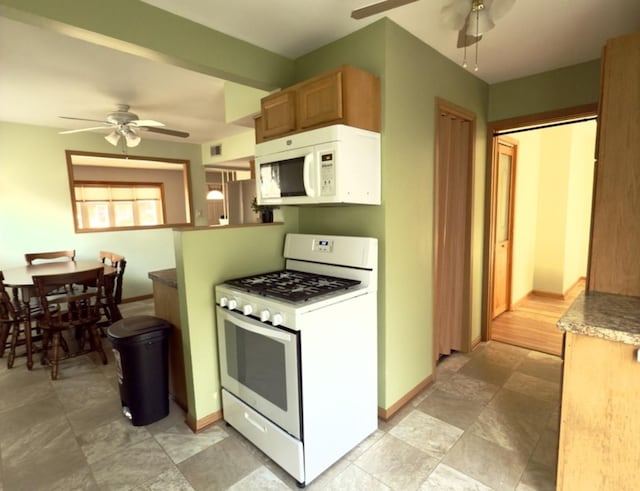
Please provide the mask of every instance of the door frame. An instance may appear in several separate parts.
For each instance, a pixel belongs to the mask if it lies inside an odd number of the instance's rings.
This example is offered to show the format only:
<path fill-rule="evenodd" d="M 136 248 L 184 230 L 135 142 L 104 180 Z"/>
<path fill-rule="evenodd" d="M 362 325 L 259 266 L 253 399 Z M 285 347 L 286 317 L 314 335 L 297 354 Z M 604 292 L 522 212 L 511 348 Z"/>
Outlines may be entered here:
<path fill-rule="evenodd" d="M 508 225 L 509 248 L 507 252 L 507 268 L 506 272 L 507 278 L 506 307 L 506 311 L 511 310 L 512 302 L 511 288 L 512 282 L 513 237 L 514 225 L 514 216 L 516 193 L 517 163 L 518 151 L 518 141 L 507 136 L 501 135 L 497 135 L 492 140 L 493 149 L 492 156 L 492 165 L 495 170 L 495 177 L 498 172 L 499 146 L 501 143 L 506 146 L 510 146 L 513 150 L 510 176 L 509 191 L 509 216 Z M 492 247 L 494 256 L 491 260 L 491 265 L 492 269 L 490 273 L 492 287 L 490 292 L 491 306 L 491 321 L 494 317 L 493 312 L 494 288 L 493 281 L 495 274 L 495 247 Z M 495 199 L 495 203 L 492 207 L 493 219 L 495 224 L 497 209 L 497 193 Z M 493 246 L 495 246 L 495 235 L 492 239 Z"/>
<path fill-rule="evenodd" d="M 441 130 L 439 121 L 441 112 L 449 113 L 470 122 L 469 140 L 469 172 L 467 178 L 466 189 L 468 198 L 467 207 L 467 219 L 464 231 L 465 235 L 464 294 L 464 304 L 462 316 L 463 321 L 467 328 L 463 331 L 462 348 L 465 353 L 472 350 L 471 341 L 472 325 L 471 321 L 472 291 L 472 271 L 473 249 L 471 245 L 472 237 L 475 170 L 476 135 L 477 118 L 475 113 L 439 97 L 435 97 L 435 146 L 434 169 L 434 203 L 433 248 L 433 297 L 437 288 L 439 251 L 436 236 L 439 224 L 440 196 L 440 191 L 437 186 L 438 178 L 438 159 L 440 154 L 439 143 L 439 134 Z M 434 307 L 432 314 L 433 329 L 432 334 L 432 373 L 434 373 L 439 354 L 439 349 L 437 344 L 438 336 L 437 328 L 435 324 L 436 312 Z"/>
<path fill-rule="evenodd" d="M 495 233 L 495 210 L 497 203 L 497 191 L 496 187 L 497 165 L 496 152 L 499 133 L 506 131 L 547 125 L 585 118 L 590 118 L 598 115 L 598 103 L 593 103 L 552 111 L 521 116 L 487 123 L 487 144 L 485 190 L 485 218 L 482 301 L 481 338 L 483 342 L 491 339 L 491 330 L 493 295 L 493 267 L 494 247 L 492 239 Z"/>

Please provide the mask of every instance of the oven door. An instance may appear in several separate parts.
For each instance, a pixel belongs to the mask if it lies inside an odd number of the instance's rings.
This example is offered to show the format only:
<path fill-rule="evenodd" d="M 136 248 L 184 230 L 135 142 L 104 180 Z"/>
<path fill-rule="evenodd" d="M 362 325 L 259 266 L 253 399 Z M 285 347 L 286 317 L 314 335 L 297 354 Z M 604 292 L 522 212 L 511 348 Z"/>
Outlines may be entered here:
<path fill-rule="evenodd" d="M 300 408 L 299 345 L 297 334 L 269 326 L 254 319 L 217 306 L 217 315 L 218 343 L 222 386 L 255 410 L 297 438 L 301 438 Z"/>

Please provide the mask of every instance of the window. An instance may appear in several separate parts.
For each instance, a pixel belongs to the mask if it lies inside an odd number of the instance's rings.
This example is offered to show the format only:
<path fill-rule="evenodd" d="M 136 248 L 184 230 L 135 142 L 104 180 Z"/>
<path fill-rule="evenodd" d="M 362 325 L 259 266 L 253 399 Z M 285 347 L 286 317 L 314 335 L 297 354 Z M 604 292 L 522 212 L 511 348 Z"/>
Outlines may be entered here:
<path fill-rule="evenodd" d="M 185 160 L 139 156 L 94 153 L 66 149 L 70 196 L 76 233 L 91 233 L 121 230 L 160 228 L 192 226 L 193 209 L 191 203 L 189 161 Z"/>
<path fill-rule="evenodd" d="M 76 211 L 76 218 L 79 229 L 95 229 L 156 226 L 164 224 L 164 203 L 162 183 L 125 183 L 121 182 L 105 183 L 98 183 L 79 181 L 75 181 L 74 188 Z"/>

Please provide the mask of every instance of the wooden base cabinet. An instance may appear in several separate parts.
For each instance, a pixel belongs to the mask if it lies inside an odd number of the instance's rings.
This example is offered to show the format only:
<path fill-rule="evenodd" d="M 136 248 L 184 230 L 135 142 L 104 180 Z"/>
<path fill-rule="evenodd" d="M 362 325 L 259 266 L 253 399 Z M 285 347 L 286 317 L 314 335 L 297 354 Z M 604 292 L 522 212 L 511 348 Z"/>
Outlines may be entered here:
<path fill-rule="evenodd" d="M 618 342 L 567 332 L 566 337 L 557 482 L 557 489 L 569 491 L 584 490 L 635 490 L 640 488 L 640 365 L 636 358 L 638 347 Z"/>
<path fill-rule="evenodd" d="M 171 332 L 169 340 L 169 392 L 173 396 L 175 401 L 186 411 L 188 410 L 182 336 L 180 325 L 180 315 L 178 295 L 176 288 L 168 285 L 161 281 L 154 280 L 153 285 L 154 307 L 156 317 L 163 319 L 171 323 L 175 327 Z"/>
<path fill-rule="evenodd" d="M 333 124 L 343 124 L 373 131 L 380 132 L 380 80 L 372 74 L 348 65 L 345 65 L 327 72 L 263 98 L 261 102 L 261 115 L 256 118 L 256 141 L 259 142 Z"/>

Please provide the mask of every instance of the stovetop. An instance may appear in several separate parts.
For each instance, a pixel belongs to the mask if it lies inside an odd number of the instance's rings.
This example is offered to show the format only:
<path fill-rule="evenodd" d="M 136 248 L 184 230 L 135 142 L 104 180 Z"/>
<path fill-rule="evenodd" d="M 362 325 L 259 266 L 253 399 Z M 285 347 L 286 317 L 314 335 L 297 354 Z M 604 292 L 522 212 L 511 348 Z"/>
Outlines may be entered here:
<path fill-rule="evenodd" d="M 322 295 L 348 289 L 361 283 L 360 281 L 292 270 L 284 270 L 229 280 L 224 283 L 247 292 L 267 297 L 275 298 L 292 302 L 299 302 L 306 301 Z"/>

